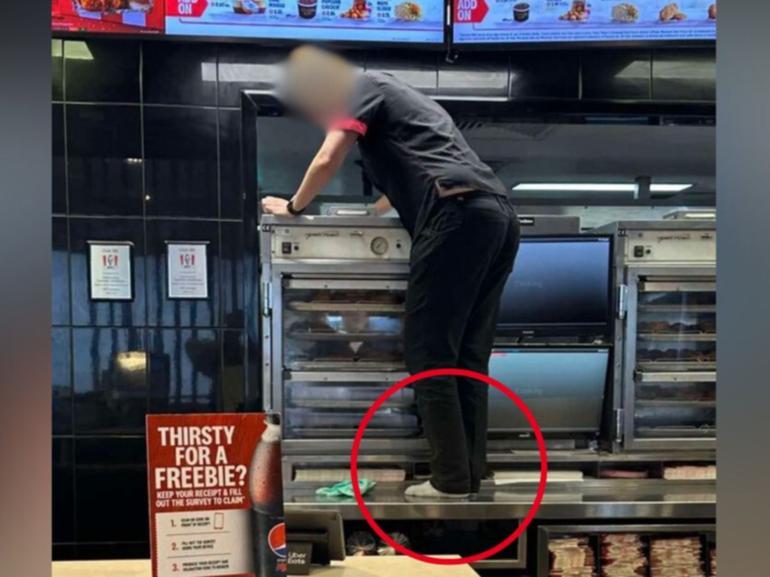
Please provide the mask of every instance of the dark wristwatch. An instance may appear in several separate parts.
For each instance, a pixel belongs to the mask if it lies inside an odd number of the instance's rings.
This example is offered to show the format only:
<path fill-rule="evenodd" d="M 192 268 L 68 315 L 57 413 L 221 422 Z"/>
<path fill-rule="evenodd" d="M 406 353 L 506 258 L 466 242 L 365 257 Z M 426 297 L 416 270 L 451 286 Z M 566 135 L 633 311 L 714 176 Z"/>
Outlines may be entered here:
<path fill-rule="evenodd" d="M 293 216 L 297 216 L 302 214 L 303 211 L 304 213 L 304 209 L 300 210 L 296 210 L 294 207 L 293 203 L 293 199 L 287 203 L 286 209 L 287 207 L 287 212 Z"/>

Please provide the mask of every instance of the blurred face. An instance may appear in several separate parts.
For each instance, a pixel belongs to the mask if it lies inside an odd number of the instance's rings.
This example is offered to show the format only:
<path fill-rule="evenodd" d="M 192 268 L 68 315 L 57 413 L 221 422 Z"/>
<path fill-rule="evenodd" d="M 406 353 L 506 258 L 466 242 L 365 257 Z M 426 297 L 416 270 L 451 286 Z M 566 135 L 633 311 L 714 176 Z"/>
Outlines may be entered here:
<path fill-rule="evenodd" d="M 284 79 L 284 92 L 289 104 L 310 121 L 322 127 L 326 126 L 331 122 L 345 113 L 346 106 L 354 80 L 354 68 L 340 57 L 316 48 L 306 46 L 295 49 L 286 64 Z"/>

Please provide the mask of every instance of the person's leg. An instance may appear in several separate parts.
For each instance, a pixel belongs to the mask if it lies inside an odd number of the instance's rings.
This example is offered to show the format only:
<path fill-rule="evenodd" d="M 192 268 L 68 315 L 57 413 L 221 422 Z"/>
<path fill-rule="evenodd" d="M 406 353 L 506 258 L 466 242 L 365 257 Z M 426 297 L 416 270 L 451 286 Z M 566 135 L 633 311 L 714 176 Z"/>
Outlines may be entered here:
<path fill-rule="evenodd" d="M 484 374 L 488 374 L 488 365 L 493 344 L 501 298 L 505 284 L 509 277 L 519 245 L 519 227 L 511 210 L 511 224 L 506 230 L 502 245 L 486 275 L 481 282 L 480 290 L 469 319 L 461 342 L 458 366 Z M 479 491 L 481 480 L 486 473 L 488 410 L 489 385 L 477 380 L 460 378 L 458 382 L 458 391 L 466 436 L 466 445 L 468 452 L 471 483 L 470 490 L 475 493 Z"/>
<path fill-rule="evenodd" d="M 453 262 L 453 252 L 458 231 L 462 228 L 462 215 L 451 201 L 438 201 L 427 224 L 415 237 L 411 251 L 409 280 L 407 292 L 404 338 L 406 368 L 412 374 L 434 368 L 451 368 L 456 367 L 460 342 L 471 305 L 463 300 L 459 288 L 465 275 L 463 268 Z M 430 447 L 431 484 L 434 488 L 447 493 L 468 493 L 470 484 L 469 460 L 455 377 L 435 377 L 413 385 L 424 435 Z"/>
<path fill-rule="evenodd" d="M 485 277 L 499 249 L 500 226 L 490 225 L 476 214 L 466 211 L 463 202 L 455 199 L 443 199 L 438 201 L 425 227 L 415 238 L 411 254 L 409 287 L 407 293 L 404 341 L 406 366 L 412 374 L 434 368 L 454 368 L 458 366 L 461 342 L 480 289 L 480 280 Z M 453 377 L 438 377 L 415 384 L 417 406 L 431 451 L 432 487 L 447 493 L 468 493 L 471 481 L 470 462 L 457 379 Z"/>

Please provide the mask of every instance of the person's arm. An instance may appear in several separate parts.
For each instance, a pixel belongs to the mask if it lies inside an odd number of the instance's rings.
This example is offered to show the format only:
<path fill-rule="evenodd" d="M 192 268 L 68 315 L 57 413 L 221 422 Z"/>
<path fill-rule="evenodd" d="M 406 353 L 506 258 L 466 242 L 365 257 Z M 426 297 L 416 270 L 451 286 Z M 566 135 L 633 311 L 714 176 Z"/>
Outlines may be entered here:
<path fill-rule="evenodd" d="M 339 169 L 359 135 L 355 132 L 335 129 L 328 132 L 320 148 L 310 164 L 298 189 L 292 198 L 293 207 L 296 211 L 300 211 L 307 207 L 317 195 L 330 181 Z M 290 216 L 287 208 L 288 200 L 276 197 L 269 196 L 262 199 L 262 207 L 265 212 L 283 216 Z"/>
<path fill-rule="evenodd" d="M 376 215 L 380 216 L 388 212 L 392 207 L 392 205 L 389 200 L 388 197 L 383 194 L 378 199 L 372 206 Z"/>

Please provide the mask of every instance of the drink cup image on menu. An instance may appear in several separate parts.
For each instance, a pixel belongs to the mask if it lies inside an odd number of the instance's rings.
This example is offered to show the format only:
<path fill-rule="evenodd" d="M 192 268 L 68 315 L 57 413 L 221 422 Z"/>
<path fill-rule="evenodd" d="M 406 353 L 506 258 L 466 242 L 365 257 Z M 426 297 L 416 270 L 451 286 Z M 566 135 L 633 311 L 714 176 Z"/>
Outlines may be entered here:
<path fill-rule="evenodd" d="M 306 19 L 311 19 L 315 17 L 317 12 L 317 6 L 318 0 L 298 0 L 298 12 L 300 17 Z"/>
<path fill-rule="evenodd" d="M 530 11 L 530 4 L 521 2 L 514 5 L 513 10 L 513 16 L 515 22 L 524 22 L 528 20 Z"/>

